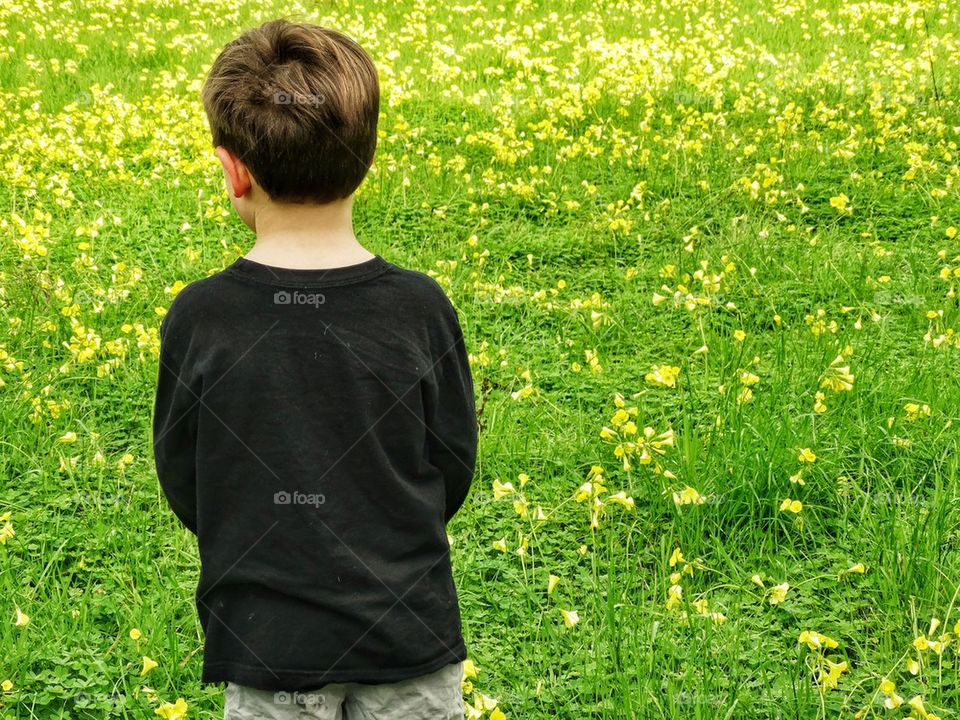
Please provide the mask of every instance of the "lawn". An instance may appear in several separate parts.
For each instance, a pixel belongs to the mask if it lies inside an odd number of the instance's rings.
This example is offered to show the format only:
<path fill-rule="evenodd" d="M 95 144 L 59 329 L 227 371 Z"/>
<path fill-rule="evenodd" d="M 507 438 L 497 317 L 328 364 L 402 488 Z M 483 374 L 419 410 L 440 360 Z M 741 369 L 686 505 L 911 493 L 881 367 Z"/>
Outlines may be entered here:
<path fill-rule="evenodd" d="M 243 29 L 281 15 L 341 29 L 366 47 L 380 71 L 382 98 L 376 165 L 356 196 L 355 227 L 360 242 L 393 263 L 433 274 L 458 308 L 473 368 L 481 433 L 472 495 L 448 528 L 471 668 L 463 684 L 469 719 L 960 718 L 960 103 L 960 4 L 933 1 L 689 0 L 432 4 L 408 0 L 237 3 L 145 0 L 27 1 L 0 6 L 0 549 L 0 719 L 222 718 L 222 687 L 199 685 L 203 639 L 193 602 L 199 567 L 196 542 L 171 513 L 157 483 L 149 438 L 161 319 L 182 285 L 225 267 L 250 247 L 253 236 L 230 209 L 199 98 L 200 83 L 219 49 Z"/>

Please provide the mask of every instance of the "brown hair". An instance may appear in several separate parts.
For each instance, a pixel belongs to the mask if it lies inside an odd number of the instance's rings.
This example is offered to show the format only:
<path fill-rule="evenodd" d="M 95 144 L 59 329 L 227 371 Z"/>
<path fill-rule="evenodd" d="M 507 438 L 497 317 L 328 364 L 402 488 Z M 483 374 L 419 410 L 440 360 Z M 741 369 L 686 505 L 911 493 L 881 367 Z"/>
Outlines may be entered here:
<path fill-rule="evenodd" d="M 225 46 L 213 64 L 202 90 L 202 100 L 212 132 L 214 147 L 222 145 L 239 157 L 269 196 L 276 201 L 324 203 L 347 197 L 357 189 L 371 166 L 376 145 L 380 89 L 376 70 L 368 54 L 348 36 L 328 28 L 280 19 L 249 30 Z"/>

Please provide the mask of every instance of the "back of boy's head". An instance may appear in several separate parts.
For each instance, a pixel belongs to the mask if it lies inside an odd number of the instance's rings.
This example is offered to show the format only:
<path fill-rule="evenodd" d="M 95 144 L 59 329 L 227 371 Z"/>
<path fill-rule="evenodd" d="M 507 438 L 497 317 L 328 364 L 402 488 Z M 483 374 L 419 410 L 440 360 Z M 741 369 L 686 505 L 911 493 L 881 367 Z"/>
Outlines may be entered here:
<path fill-rule="evenodd" d="M 314 25 L 275 20 L 247 31 L 226 46 L 214 62 L 202 91 L 202 99 L 212 132 L 214 146 L 224 146 L 243 162 L 259 185 L 275 201 L 301 203 L 325 203 L 348 197 L 357 189 L 371 166 L 376 145 L 379 108 L 379 84 L 376 70 L 369 56 L 357 43 L 341 33 Z"/>

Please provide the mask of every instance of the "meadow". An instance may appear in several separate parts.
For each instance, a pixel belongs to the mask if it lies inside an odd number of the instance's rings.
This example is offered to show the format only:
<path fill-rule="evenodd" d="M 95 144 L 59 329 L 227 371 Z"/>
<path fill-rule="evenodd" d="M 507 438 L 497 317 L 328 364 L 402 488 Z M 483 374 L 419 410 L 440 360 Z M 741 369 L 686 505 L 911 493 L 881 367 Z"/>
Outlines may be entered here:
<path fill-rule="evenodd" d="M 154 475 L 150 430 L 160 320 L 182 285 L 224 267 L 249 248 L 253 237 L 231 212 L 199 99 L 200 82 L 222 45 L 245 28 L 280 15 L 334 27 L 359 40 L 378 65 L 383 90 L 376 166 L 356 196 L 356 233 L 364 245 L 394 263 L 431 273 L 448 292 L 460 315 L 475 376 L 481 450 L 471 496 L 448 528 L 470 662 L 463 684 L 468 719 L 605 718 L 960 718 L 960 310 L 960 5 L 946 0 L 696 0 L 426 3 L 421 0 L 229 3 L 206 0 L 9 0 L 0 7 L 0 576 L 0 719 L 222 717 L 222 688 L 200 686 L 202 639 L 193 601 L 199 566 L 195 540 L 170 512 Z"/>

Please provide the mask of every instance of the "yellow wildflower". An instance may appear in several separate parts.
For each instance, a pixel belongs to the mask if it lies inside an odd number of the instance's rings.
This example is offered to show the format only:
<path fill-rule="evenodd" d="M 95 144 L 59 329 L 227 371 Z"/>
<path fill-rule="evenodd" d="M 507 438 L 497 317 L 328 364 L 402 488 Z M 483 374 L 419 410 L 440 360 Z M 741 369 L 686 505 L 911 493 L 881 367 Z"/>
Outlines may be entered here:
<path fill-rule="evenodd" d="M 778 604 L 784 600 L 789 590 L 789 584 L 785 582 L 771 588 L 768 600 L 769 604 L 774 605 Z"/>
<path fill-rule="evenodd" d="M 825 648 L 835 649 L 839 646 L 836 640 L 815 631 L 810 631 L 804 630 L 800 634 L 797 642 L 807 644 L 811 650 L 815 650 Z"/>
<path fill-rule="evenodd" d="M 787 511 L 798 514 L 803 510 L 802 502 L 798 500 L 792 500 L 789 498 L 785 498 L 782 502 L 779 509 L 786 512 Z"/>
<path fill-rule="evenodd" d="M 686 485 L 682 491 L 673 493 L 673 500 L 678 507 L 683 505 L 692 504 L 702 504 L 705 502 L 705 498 L 695 489 Z"/>
<path fill-rule="evenodd" d="M 493 490 L 494 500 L 498 500 L 511 494 L 515 491 L 511 482 L 502 483 L 497 479 L 493 479 Z"/>
<path fill-rule="evenodd" d="M 180 697 L 175 703 L 165 703 L 156 709 L 154 713 L 167 720 L 181 720 L 186 714 L 188 706 L 184 698 Z"/>
<path fill-rule="evenodd" d="M 676 380 L 680 372 L 680 367 L 665 365 L 653 365 L 651 371 L 645 375 L 645 380 L 652 384 L 659 385 L 672 388 L 676 386 Z"/>

